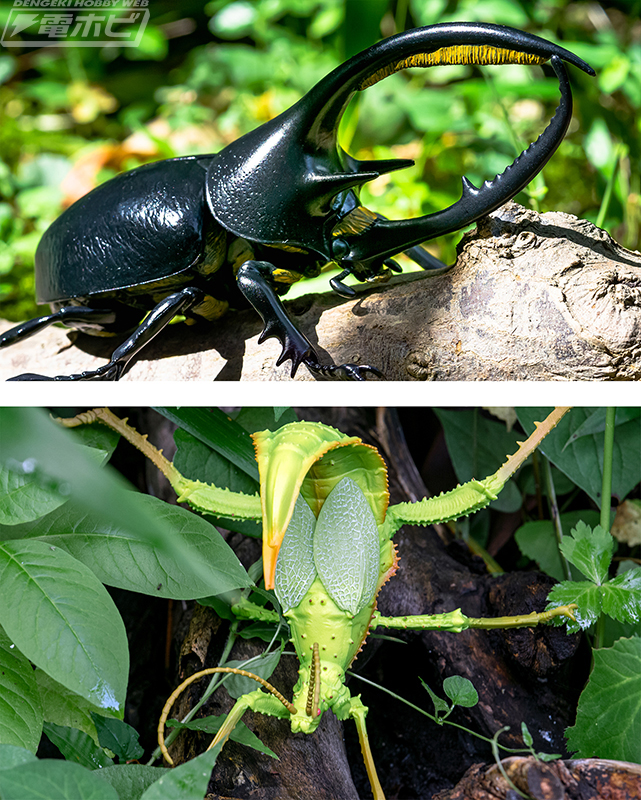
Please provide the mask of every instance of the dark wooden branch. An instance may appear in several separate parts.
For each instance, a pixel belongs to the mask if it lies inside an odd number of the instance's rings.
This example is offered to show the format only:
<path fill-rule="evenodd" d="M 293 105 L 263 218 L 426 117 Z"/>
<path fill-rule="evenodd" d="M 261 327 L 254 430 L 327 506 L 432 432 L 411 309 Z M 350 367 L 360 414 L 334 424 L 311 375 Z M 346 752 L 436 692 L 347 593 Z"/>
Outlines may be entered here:
<path fill-rule="evenodd" d="M 482 220 L 462 241 L 455 266 L 441 274 L 424 273 L 401 276 L 386 286 L 360 292 L 356 299 L 344 301 L 332 294 L 304 297 L 287 304 L 289 311 L 327 363 L 368 363 L 380 368 L 390 380 L 638 380 L 641 376 L 641 254 L 624 249 L 591 223 L 557 211 L 541 215 L 510 202 Z M 190 327 L 172 326 L 146 348 L 122 380 L 289 380 L 289 364 L 274 367 L 281 348 L 275 339 L 258 346 L 261 323 L 254 312 L 230 313 L 216 324 Z M 63 375 L 94 368 L 105 362 L 115 342 L 57 329 L 47 331 L 0 352 L 0 380 L 24 372 Z M 302 366 L 296 380 L 313 380 Z"/>

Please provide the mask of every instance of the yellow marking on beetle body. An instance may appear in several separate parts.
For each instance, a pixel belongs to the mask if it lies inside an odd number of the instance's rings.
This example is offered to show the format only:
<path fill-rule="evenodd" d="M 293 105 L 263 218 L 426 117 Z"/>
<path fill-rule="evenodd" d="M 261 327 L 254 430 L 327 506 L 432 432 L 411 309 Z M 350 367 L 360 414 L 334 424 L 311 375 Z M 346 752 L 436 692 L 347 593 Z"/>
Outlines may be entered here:
<path fill-rule="evenodd" d="M 485 45 L 457 45 L 442 48 L 426 53 L 420 53 L 387 65 L 364 80 L 358 90 L 363 90 L 392 74 L 403 69 L 416 67 L 423 68 L 442 65 L 488 65 L 511 64 L 541 64 L 548 60 L 547 57 L 510 49 L 493 47 Z"/>
<path fill-rule="evenodd" d="M 364 206 L 359 206 L 348 213 L 336 226 L 331 233 L 332 237 L 336 237 L 344 235 L 353 235 L 360 234 L 371 227 L 376 222 L 377 218 L 375 214 Z"/>
<path fill-rule="evenodd" d="M 290 285 L 299 281 L 303 277 L 301 273 L 285 269 L 279 268 L 273 270 L 272 274 L 276 283 L 286 284 Z"/>

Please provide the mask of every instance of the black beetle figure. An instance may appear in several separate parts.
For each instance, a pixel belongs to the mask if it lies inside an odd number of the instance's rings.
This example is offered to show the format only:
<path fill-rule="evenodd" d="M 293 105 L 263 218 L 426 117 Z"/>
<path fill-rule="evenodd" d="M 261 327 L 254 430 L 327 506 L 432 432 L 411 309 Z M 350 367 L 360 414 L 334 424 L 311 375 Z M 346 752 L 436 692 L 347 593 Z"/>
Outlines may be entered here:
<path fill-rule="evenodd" d="M 133 331 L 113 353 L 109 363 L 95 370 L 52 380 L 118 380 L 130 359 L 179 313 L 193 319 L 215 320 L 229 307 L 253 306 L 265 322 L 260 341 L 276 336 L 283 348 L 277 363 L 290 359 L 292 378 L 302 362 L 316 378 L 365 380 L 368 373 L 381 376 L 377 369 L 366 365 L 322 365 L 310 341 L 292 324 L 279 298 L 298 279 L 318 275 L 322 266 L 332 261 L 343 271 L 329 283 L 339 295 L 349 297 L 355 292 L 341 282 L 350 273 L 361 281 L 383 281 L 400 268 L 390 257 L 405 251 L 424 268 L 431 264 L 418 244 L 464 227 L 510 200 L 543 168 L 565 135 L 572 114 L 572 98 L 564 60 L 593 76 L 595 71 L 572 53 L 541 38 L 508 27 L 473 23 L 447 23 L 411 30 L 381 41 L 336 68 L 290 109 L 213 155 L 175 158 L 144 165 L 104 183 L 73 204 L 46 231 L 37 249 L 35 263 L 38 303 L 51 303 L 52 313 L 17 326 L 0 337 L 0 347 L 7 346 L 55 322 L 103 335 Z M 360 206 L 356 192 L 361 184 L 414 163 L 408 160 L 358 161 L 341 149 L 337 142 L 338 125 L 351 96 L 400 69 L 447 64 L 541 64 L 549 60 L 560 84 L 561 102 L 546 130 L 504 172 L 477 189 L 463 176 L 462 198 L 446 209 L 415 219 L 390 221 Z M 48 380 L 44 376 L 25 374 L 13 380 Z"/>

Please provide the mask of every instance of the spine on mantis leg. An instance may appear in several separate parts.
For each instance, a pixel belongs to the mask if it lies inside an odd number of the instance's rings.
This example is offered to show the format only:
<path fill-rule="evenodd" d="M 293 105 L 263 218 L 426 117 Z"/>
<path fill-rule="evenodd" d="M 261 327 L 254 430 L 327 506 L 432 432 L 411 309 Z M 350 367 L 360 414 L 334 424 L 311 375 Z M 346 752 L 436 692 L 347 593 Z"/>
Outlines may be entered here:
<path fill-rule="evenodd" d="M 404 524 L 425 525 L 453 520 L 482 509 L 497 497 L 507 481 L 529 456 L 569 409 L 565 408 L 555 408 L 543 422 L 535 423 L 536 429 L 526 441 L 519 444 L 519 449 L 493 474 L 481 481 L 472 480 L 448 492 L 413 503 L 401 503 L 389 507 L 386 523 L 391 536 Z"/>
<path fill-rule="evenodd" d="M 261 506 L 259 497 L 231 491 L 184 477 L 162 453 L 148 441 L 147 435 L 141 434 L 128 424 L 127 419 L 121 419 L 107 408 L 96 408 L 72 418 L 60 418 L 56 421 L 64 427 L 72 427 L 99 422 L 116 431 L 145 455 L 167 478 L 177 495 L 177 502 L 181 503 L 185 502 L 202 513 L 212 514 L 219 517 L 257 520 L 261 518 Z"/>

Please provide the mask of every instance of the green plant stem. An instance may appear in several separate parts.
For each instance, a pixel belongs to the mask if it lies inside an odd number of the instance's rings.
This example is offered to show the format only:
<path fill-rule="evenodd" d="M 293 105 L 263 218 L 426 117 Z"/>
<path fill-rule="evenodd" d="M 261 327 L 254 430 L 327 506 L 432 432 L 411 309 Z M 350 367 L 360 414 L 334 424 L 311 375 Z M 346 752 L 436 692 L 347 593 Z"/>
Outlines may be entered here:
<path fill-rule="evenodd" d="M 561 545 L 563 534 L 558 505 L 555 490 L 550 461 L 544 457 L 542 458 L 543 470 L 543 475 L 548 495 L 550 509 L 557 546 L 565 579 L 570 580 L 572 579 L 570 567 L 566 559 L 561 550 Z"/>
<path fill-rule="evenodd" d="M 616 407 L 607 407 L 606 412 L 606 420 L 605 425 L 602 482 L 600 518 L 600 525 L 606 532 L 610 530 L 611 510 L 612 476 L 615 420 L 616 412 Z M 605 638 L 605 615 L 601 614 L 596 621 L 593 645 L 594 649 L 602 648 Z"/>
<path fill-rule="evenodd" d="M 606 410 L 606 418 L 604 438 L 603 472 L 602 483 L 600 521 L 601 526 L 605 531 L 610 531 L 611 503 L 612 477 L 615 419 L 616 415 L 616 408 L 608 407 Z"/>
<path fill-rule="evenodd" d="M 392 691 L 366 678 L 349 670 L 346 674 L 370 685 L 384 692 L 430 719 L 438 724 L 446 724 L 455 727 L 492 745 L 494 740 L 476 732 L 459 724 L 443 718 L 438 718 Z M 528 748 L 511 748 L 501 745 L 497 740 L 496 745 L 503 750 L 510 753 L 518 753 L 529 752 Z"/>

